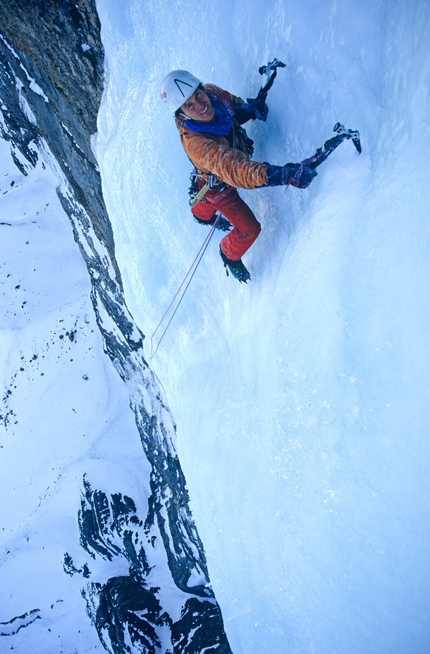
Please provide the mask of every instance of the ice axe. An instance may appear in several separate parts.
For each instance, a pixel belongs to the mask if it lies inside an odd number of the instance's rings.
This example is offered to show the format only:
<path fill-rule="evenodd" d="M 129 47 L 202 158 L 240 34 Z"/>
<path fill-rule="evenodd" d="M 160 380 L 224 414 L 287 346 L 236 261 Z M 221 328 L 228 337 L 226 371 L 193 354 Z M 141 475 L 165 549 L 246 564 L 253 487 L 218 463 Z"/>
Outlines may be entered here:
<path fill-rule="evenodd" d="M 259 68 L 260 75 L 267 74 L 268 78 L 264 86 L 260 90 L 258 95 L 263 94 L 267 94 L 272 85 L 275 78 L 277 74 L 277 67 L 285 67 L 286 65 L 278 59 L 274 58 L 273 60 L 266 65 Z"/>
<path fill-rule="evenodd" d="M 260 67 L 259 72 L 261 75 L 266 74 L 267 78 L 266 82 L 260 89 L 255 99 L 247 99 L 248 103 L 255 106 L 258 111 L 259 111 L 261 120 L 265 121 L 267 117 L 268 109 L 265 103 L 268 92 L 272 86 L 277 73 L 277 67 L 285 67 L 286 65 L 278 59 L 276 57 L 266 65 Z"/>

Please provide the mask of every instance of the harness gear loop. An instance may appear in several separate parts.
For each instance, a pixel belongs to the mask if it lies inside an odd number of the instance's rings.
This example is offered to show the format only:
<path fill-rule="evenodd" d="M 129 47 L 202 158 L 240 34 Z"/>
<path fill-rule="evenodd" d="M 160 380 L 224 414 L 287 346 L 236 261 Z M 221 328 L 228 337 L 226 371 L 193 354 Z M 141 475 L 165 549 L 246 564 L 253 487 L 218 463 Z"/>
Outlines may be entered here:
<path fill-rule="evenodd" d="M 216 179 L 217 181 L 216 175 L 210 173 L 207 181 L 201 189 L 197 193 L 194 197 L 191 197 L 189 203 L 192 208 L 205 196 L 208 191 L 214 188 L 218 185 Z M 190 176 L 194 181 L 191 185 L 191 193 L 194 182 L 195 184 L 200 176 L 197 171 Z"/>
<path fill-rule="evenodd" d="M 206 182 L 206 183 L 196 195 L 192 198 L 191 198 L 189 203 L 190 207 L 194 207 L 206 194 L 210 189 L 210 187 L 209 182 Z"/>

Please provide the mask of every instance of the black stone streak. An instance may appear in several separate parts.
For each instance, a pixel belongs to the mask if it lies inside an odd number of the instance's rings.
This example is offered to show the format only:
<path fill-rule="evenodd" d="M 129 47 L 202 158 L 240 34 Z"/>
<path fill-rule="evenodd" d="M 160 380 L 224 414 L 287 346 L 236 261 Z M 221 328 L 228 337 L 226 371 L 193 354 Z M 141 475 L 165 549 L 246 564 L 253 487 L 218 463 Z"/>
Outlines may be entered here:
<path fill-rule="evenodd" d="M 27 627 L 37 620 L 41 619 L 40 613 L 40 609 L 34 609 L 24 614 L 17 616 L 6 622 L 0 622 L 0 636 L 11 636 L 15 635 L 22 629 Z"/>

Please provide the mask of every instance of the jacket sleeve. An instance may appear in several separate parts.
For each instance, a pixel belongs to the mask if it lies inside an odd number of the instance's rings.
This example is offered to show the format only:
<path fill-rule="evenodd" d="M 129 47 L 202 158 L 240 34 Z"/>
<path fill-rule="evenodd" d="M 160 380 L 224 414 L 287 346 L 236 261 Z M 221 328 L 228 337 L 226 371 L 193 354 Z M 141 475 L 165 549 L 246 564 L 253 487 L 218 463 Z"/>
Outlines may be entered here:
<path fill-rule="evenodd" d="M 253 189 L 268 184 L 266 169 L 268 164 L 249 160 L 242 152 L 217 141 L 212 138 L 200 133 L 184 132 L 182 136 L 182 144 L 187 154 L 194 165 L 203 172 L 212 173 L 234 188 Z"/>

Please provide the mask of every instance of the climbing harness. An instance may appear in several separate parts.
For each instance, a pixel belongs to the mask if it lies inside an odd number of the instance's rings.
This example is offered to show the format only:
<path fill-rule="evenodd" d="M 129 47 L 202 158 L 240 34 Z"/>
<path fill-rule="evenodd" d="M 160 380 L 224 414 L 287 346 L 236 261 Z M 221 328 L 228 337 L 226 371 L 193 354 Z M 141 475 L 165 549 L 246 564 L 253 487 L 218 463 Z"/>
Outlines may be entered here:
<path fill-rule="evenodd" d="M 220 186 L 220 191 L 222 186 L 226 185 L 217 183 L 217 179 L 215 174 L 210 173 L 208 176 L 208 180 L 200 190 L 198 188 L 198 180 L 203 178 L 202 177 L 195 167 L 190 175 L 190 184 L 189 188 L 190 202 L 189 200 L 190 207 L 194 207 L 198 202 L 202 200 L 208 191 L 213 189 L 218 186 Z"/>

